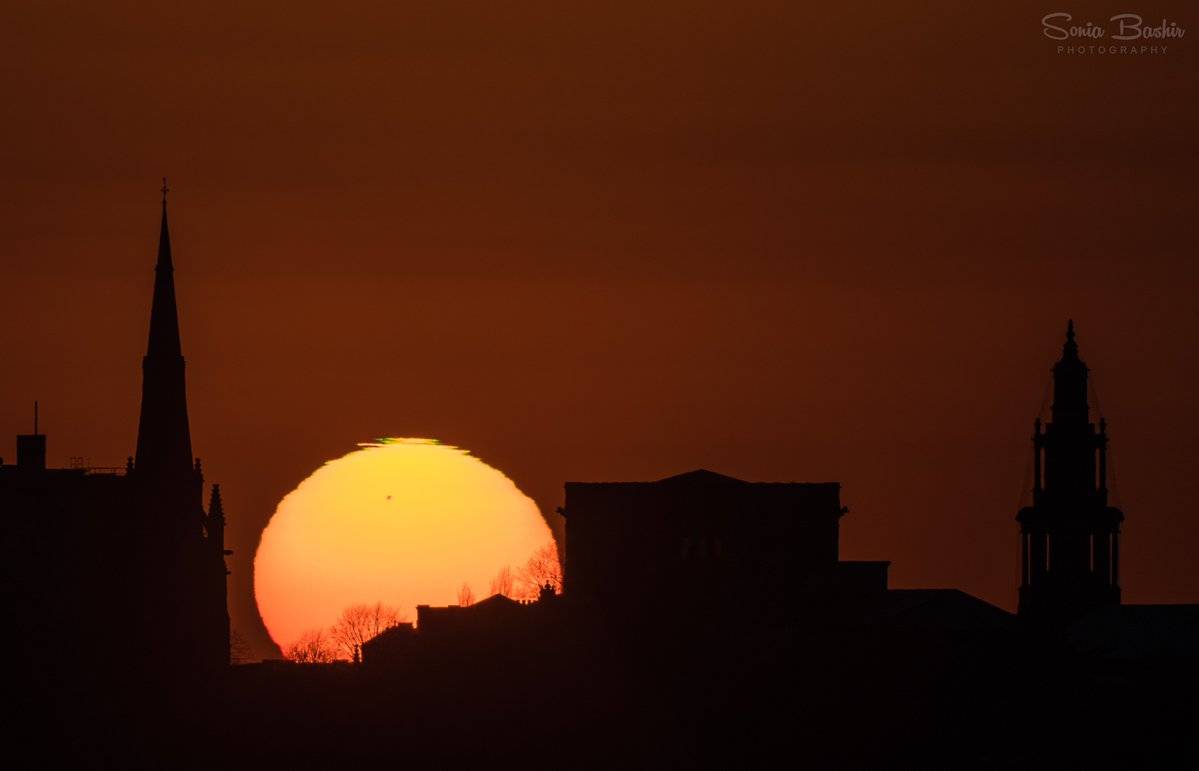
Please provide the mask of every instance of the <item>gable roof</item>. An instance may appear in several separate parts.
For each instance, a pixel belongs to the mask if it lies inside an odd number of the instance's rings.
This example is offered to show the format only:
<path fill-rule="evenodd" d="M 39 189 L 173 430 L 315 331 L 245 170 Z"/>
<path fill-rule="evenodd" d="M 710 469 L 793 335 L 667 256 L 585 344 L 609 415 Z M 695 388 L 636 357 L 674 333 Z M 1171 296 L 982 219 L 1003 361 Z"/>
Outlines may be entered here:
<path fill-rule="evenodd" d="M 698 469 L 671 476 L 658 480 L 657 484 L 678 484 L 701 485 L 721 484 L 726 485 L 743 485 L 750 484 L 749 482 L 705 469 Z"/>
<path fill-rule="evenodd" d="M 520 602 L 500 593 L 496 593 L 482 600 L 476 602 L 469 606 L 464 606 L 470 608 L 481 608 L 521 606 Z"/>
<path fill-rule="evenodd" d="M 999 607 L 957 589 L 894 589 L 887 592 L 882 611 L 884 617 L 894 622 L 909 626 L 934 627 L 949 631 L 997 631 L 1011 629 L 1015 621 L 1014 615 Z"/>

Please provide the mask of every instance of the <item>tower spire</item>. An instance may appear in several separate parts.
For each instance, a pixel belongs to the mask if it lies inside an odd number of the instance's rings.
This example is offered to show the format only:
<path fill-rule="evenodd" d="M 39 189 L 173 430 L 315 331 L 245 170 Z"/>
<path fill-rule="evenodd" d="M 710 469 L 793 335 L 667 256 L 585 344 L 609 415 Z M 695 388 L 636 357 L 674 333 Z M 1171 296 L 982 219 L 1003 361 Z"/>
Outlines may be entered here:
<path fill-rule="evenodd" d="M 1072 319 L 1068 322 L 1061 358 L 1054 366 L 1054 399 L 1052 407 L 1053 421 L 1058 422 L 1073 422 L 1086 423 L 1088 419 L 1089 409 L 1087 401 L 1088 386 L 1087 388 L 1088 368 L 1079 356 L 1079 347 L 1075 337 L 1074 323 Z"/>
<path fill-rule="evenodd" d="M 147 355 L 180 355 L 181 351 L 174 283 L 171 245 L 168 221 L 166 196 L 168 189 L 164 177 L 162 191 L 162 206 L 157 260 L 155 270 L 155 281 Z"/>
<path fill-rule="evenodd" d="M 218 520 L 223 524 L 225 520 L 222 501 L 219 484 L 213 484 L 211 490 L 208 517 L 213 520 Z"/>
<path fill-rule="evenodd" d="M 186 401 L 184 369 L 185 364 L 181 349 L 166 199 L 169 190 L 164 177 L 162 189 L 162 206 L 159 239 L 147 350 L 143 363 L 142 398 L 135 466 L 140 475 L 180 477 L 193 471 Z"/>
<path fill-rule="evenodd" d="M 1078 346 L 1075 337 L 1074 321 L 1070 319 L 1067 326 L 1066 339 L 1063 345 L 1063 360 L 1070 359 L 1078 359 Z"/>

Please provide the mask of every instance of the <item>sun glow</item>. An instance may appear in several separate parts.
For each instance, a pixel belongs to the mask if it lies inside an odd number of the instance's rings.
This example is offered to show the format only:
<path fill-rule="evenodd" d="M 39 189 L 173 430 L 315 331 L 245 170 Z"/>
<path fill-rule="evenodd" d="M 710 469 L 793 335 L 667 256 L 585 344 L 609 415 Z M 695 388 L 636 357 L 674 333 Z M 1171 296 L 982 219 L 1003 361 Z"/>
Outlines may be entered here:
<path fill-rule="evenodd" d="M 502 473 L 460 449 L 425 439 L 384 439 L 324 464 L 282 500 L 262 535 L 254 563 L 255 596 L 270 637 L 285 647 L 309 630 L 330 625 L 344 609 L 354 604 L 382 602 L 395 607 L 410 620 L 414 620 L 416 604 L 455 605 L 465 583 L 477 598 L 487 597 L 492 579 L 505 567 L 516 573 L 537 550 L 553 540 L 535 502 Z"/>

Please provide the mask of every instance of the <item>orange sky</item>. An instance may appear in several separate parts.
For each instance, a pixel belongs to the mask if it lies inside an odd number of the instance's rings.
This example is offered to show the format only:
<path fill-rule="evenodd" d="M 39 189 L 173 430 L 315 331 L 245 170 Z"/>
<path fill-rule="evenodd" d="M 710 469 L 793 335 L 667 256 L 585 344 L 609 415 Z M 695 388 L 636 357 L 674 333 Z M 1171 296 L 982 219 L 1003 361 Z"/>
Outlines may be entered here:
<path fill-rule="evenodd" d="M 187 13 L 159 3 L 44 3 L 3 10 L 0 235 L 5 378 L 0 379 L 0 436 L 27 430 L 29 403 L 39 397 L 53 464 L 84 455 L 95 465 L 120 465 L 132 451 L 155 246 L 159 176 L 172 177 L 172 223 L 194 445 L 210 481 L 221 481 L 229 520 L 233 625 L 267 651 L 251 598 L 250 563 L 258 535 L 278 500 L 320 464 L 378 436 L 432 436 L 467 449 L 507 474 L 547 512 L 560 505 L 563 480 L 650 479 L 700 466 L 756 480 L 840 480 L 851 512 L 842 529 L 845 557 L 891 559 L 894 586 L 953 585 L 1012 608 L 1018 563 L 1015 512 L 1029 459 L 1028 438 L 1068 315 L 1073 317 L 1111 429 L 1117 494 L 1127 513 L 1123 578 L 1129 601 L 1199 600 L 1196 440 L 1199 428 L 1194 217 L 1198 185 L 1195 39 L 1199 18 L 1187 3 L 1155 3 L 1138 10 L 1195 27 L 1163 57 L 1061 57 L 1040 33 L 1040 17 L 1058 6 L 1016 1 L 985 11 L 958 3 L 388 3 L 214 2 Z M 1080 17 L 1101 19 L 1126 5 L 1091 3 Z"/>

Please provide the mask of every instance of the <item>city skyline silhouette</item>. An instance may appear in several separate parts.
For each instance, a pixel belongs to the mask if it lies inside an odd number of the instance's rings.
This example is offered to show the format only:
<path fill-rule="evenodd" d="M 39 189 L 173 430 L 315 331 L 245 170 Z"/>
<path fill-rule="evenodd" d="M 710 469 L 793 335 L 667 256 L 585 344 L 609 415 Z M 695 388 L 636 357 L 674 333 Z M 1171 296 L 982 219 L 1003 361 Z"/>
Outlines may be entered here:
<path fill-rule="evenodd" d="M 36 401 L 33 433 L 18 435 L 15 464 L 0 464 L 0 542 L 6 555 L 0 581 L 13 631 L 1 657 L 24 707 L 16 723 L 25 753 L 44 743 L 54 758 L 86 767 L 205 766 L 232 755 L 268 768 L 350 754 L 364 761 L 382 757 L 381 735 L 395 731 L 417 742 L 416 757 L 467 764 L 540 765 L 534 745 L 512 733 L 517 724 L 540 719 L 549 746 L 571 755 L 574 768 L 605 767 L 630 752 L 640 763 L 716 767 L 735 757 L 756 766 L 778 762 L 790 712 L 770 706 L 800 687 L 840 705 L 811 724 L 806 757 L 858 767 L 895 767 L 965 758 L 1025 766 L 1034 747 L 1051 766 L 1070 756 L 1101 764 L 1192 757 L 1197 748 L 1165 720 L 1178 714 L 1176 683 L 1199 681 L 1199 604 L 1122 604 L 1120 570 L 1125 513 L 1109 504 L 1111 442 L 1105 417 L 1092 421 L 1090 375 L 1070 319 L 1051 382 L 1050 421 L 1034 420 L 1032 503 L 1019 511 L 1019 612 L 1016 616 L 953 586 L 895 589 L 889 579 L 891 560 L 843 560 L 841 483 L 750 482 L 702 468 L 650 482 L 568 482 L 558 515 L 567 521 L 535 599 L 518 599 L 506 567 L 477 603 L 464 584 L 454 606 L 416 605 L 416 623 L 383 602 L 349 606 L 331 627 L 280 642 L 286 658 L 255 661 L 227 611 L 226 514 L 220 485 L 212 484 L 205 511 L 202 461 L 193 456 L 165 181 L 136 448 L 123 468 L 50 465 Z M 1082 696 L 1115 672 L 1128 699 L 1154 699 L 1157 705 L 1135 719 L 1157 738 L 1135 737 L 1102 750 L 1077 746 L 1088 731 L 1121 715 L 1109 697 L 1088 706 Z M 1029 699 L 1039 725 L 1001 751 L 981 749 L 991 739 L 967 701 L 983 698 L 985 715 Z M 888 734 L 895 746 L 838 749 L 849 727 L 835 716 L 862 698 L 874 704 L 854 724 Z M 448 738 L 504 704 L 505 719 L 451 751 Z M 648 732 L 607 722 L 646 699 L 639 720 L 677 720 Z M 1043 699 L 1065 687 L 1066 703 L 1108 710 L 1042 716 Z M 421 695 L 418 713 L 388 700 L 400 682 Z M 883 715 L 914 695 L 923 705 L 883 730 Z M 933 739 L 934 726 L 947 719 L 959 727 L 951 741 Z M 465 708 L 444 700 L 449 693 L 470 694 Z M 301 703 L 288 696 L 297 687 L 309 690 Z M 567 714 L 587 728 L 558 723 Z M 410 733 L 423 720 L 437 728 Z M 334 549 L 334 540 L 305 548 Z M 147 728 L 134 737 L 125 724 Z"/>
<path fill-rule="evenodd" d="M 903 558 L 905 548 L 913 548 L 913 534 L 901 528 L 897 536 L 893 523 L 877 529 L 881 491 L 853 484 L 856 476 L 852 465 L 848 474 L 838 474 L 834 469 L 822 475 L 851 480 L 842 482 L 850 489 L 847 500 L 860 515 L 866 514 L 868 528 L 856 528 L 852 520 L 847 527 L 848 545 L 855 558 L 870 559 L 890 555 L 894 563 L 893 577 L 898 577 L 901 586 L 959 586 L 995 604 L 1013 610 L 1017 606 L 1015 589 L 1019 584 L 1019 567 L 1012 569 L 997 532 L 1008 528 L 1008 506 L 998 492 L 983 506 L 994 513 L 970 524 L 978 533 L 990 532 L 990 541 L 981 544 L 982 539 L 969 533 L 965 537 L 976 542 L 976 554 L 988 554 L 994 569 L 987 572 L 992 581 L 980 583 L 975 574 L 979 568 L 965 565 L 975 559 L 953 564 L 951 560 Z M 249 580 L 252 575 L 251 559 L 257 543 L 257 537 L 274 507 L 274 504 L 292 485 L 327 458 L 310 456 L 307 469 L 298 467 L 287 470 L 290 480 L 286 489 L 276 487 L 277 492 L 265 496 L 257 484 L 238 484 L 233 491 L 235 501 L 248 500 L 260 502 L 234 522 L 234 539 L 228 539 L 236 555 L 230 561 L 231 573 L 230 608 L 234 627 L 242 638 L 248 641 L 254 657 L 275 657 L 278 651 L 260 626 Z M 1196 596 L 1186 588 L 1187 578 L 1178 579 L 1177 571 L 1167 568 L 1162 560 L 1150 560 L 1162 574 L 1172 577 L 1166 583 L 1143 580 L 1147 557 L 1145 550 L 1126 557 L 1125 574 L 1133 579 L 1128 582 L 1131 602 L 1184 602 Z M 68 428 L 64 435 L 55 430 L 55 435 L 63 437 L 50 444 L 50 459 L 58 459 L 55 465 L 66 466 L 75 464 L 120 468 L 129 450 L 120 450 L 97 457 L 88 447 L 75 445 L 73 435 L 79 433 L 79 427 Z M 987 460 L 1006 469 L 1005 479 L 989 479 L 986 482 L 997 487 L 1005 485 L 1023 505 L 1032 502 L 1033 466 L 1026 450 L 1012 450 L 1012 457 L 988 457 Z M 617 472 L 609 471 L 614 480 L 630 476 L 668 476 L 679 464 L 653 457 L 640 457 L 630 465 L 626 459 L 615 468 L 628 467 L 642 471 L 632 471 L 616 476 Z M 680 457 L 692 458 L 697 465 L 715 465 L 729 470 L 745 467 L 745 461 L 720 449 L 701 445 Z M 1037 378 L 1027 378 L 1031 382 L 1021 387 L 1030 397 L 1027 406 L 1013 403 L 1011 413 L 1021 406 L 1020 414 L 1041 414 L 1046 421 L 1049 418 L 1051 376 L 1048 373 L 1043 378 L 1042 394 L 1039 410 L 1034 409 L 1032 385 Z M 541 493 L 537 487 L 531 488 L 546 519 L 560 537 L 564 529 L 554 512 L 561 502 L 561 492 Z M 1110 496 L 1118 504 L 1126 471 L 1121 456 L 1122 445 L 1112 459 Z M 776 478 L 793 478 L 807 474 L 784 459 L 774 458 L 758 467 L 773 470 Z M 193 393 L 193 399 L 210 400 L 222 406 L 228 404 L 221 399 L 228 387 L 211 380 L 212 373 L 203 373 L 207 381 L 217 386 L 215 393 Z M 1092 406 L 1098 416 L 1101 403 L 1098 396 L 1100 389 L 1106 392 L 1103 378 L 1107 372 L 1101 362 L 1097 386 L 1093 381 L 1089 386 Z M 804 449 L 808 457 L 816 459 L 807 463 L 813 469 L 827 468 L 831 462 L 819 451 L 826 448 L 810 447 Z M 333 454 L 346 448 L 332 446 L 332 442 L 314 436 L 315 443 L 309 451 Z M 55 411 L 59 406 L 41 399 L 44 426 L 50 414 L 49 425 L 55 425 Z M 1014 445 L 1027 439 L 1014 426 L 1003 427 L 1009 438 L 1004 443 Z M 499 443 L 494 446 L 495 457 L 501 457 L 520 449 L 515 443 Z M 1125 425 L 1122 419 L 1118 425 L 1122 435 L 1127 431 L 1131 434 L 1128 441 L 1136 442 L 1138 425 Z M 22 417 L 20 408 L 10 411 L 10 422 L 19 427 L 28 417 Z M 584 470 L 573 475 L 577 478 L 596 478 L 596 473 Z M 763 478 L 753 467 L 742 473 L 748 478 Z M 874 505 L 864 513 L 856 502 L 861 499 Z M 354 424 L 365 425 L 372 421 L 366 415 L 355 419 Z M 486 442 L 473 448 L 487 453 L 493 446 Z M 917 545 L 936 540 L 923 533 Z M 1135 536 L 1152 537 L 1156 534 L 1143 530 Z M 1069 311 L 1059 315 L 1054 325 L 1060 330 L 1060 315 L 1069 315 Z M 106 340 L 116 342 L 115 329 Z M 125 330 L 136 340 L 136 329 Z M 1150 512 L 1149 523 L 1160 521 Z M 357 436 L 355 442 L 370 439 L 368 436 Z M 1053 336 L 1048 329 L 1042 337 L 1052 339 Z M 560 491 L 561 478 L 552 485 Z M 348 436 L 344 427 L 338 430 L 343 437 Z M 131 409 L 136 401 L 126 398 Z M 101 445 L 112 444 L 107 438 L 101 441 Z M 1046 356 L 1047 362 L 1053 362 L 1051 354 Z M 522 485 L 528 485 L 527 481 L 518 477 Z M 183 324 L 186 337 L 186 312 Z M 981 368 L 981 360 L 972 366 Z M 890 452 L 880 457 L 890 459 Z M 986 377 L 982 371 L 976 377 Z"/>
<path fill-rule="evenodd" d="M 1139 8 L 869 4 L 474 4 L 243 2 L 234 9 L 115 3 L 31 5 L 7 18 L 0 253 L 0 541 L 0 598 L 13 625 L 0 658 L 14 687 L 8 732 L 34 753 L 78 767 L 296 767 L 397 761 L 388 738 L 416 763 L 649 768 L 772 766 L 776 756 L 815 767 L 1167 767 L 1196 756 L 1185 696 L 1199 681 L 1199 516 L 1196 263 L 1191 215 L 1199 203 L 1193 8 L 1176 0 Z M 405 494 L 380 466 L 340 481 L 339 506 L 323 506 L 313 479 L 342 458 L 416 437 L 447 452 L 405 455 Z M 264 622 L 254 563 L 273 532 L 315 510 L 325 519 L 284 542 L 273 596 L 289 623 Z M 450 474 L 457 451 L 477 461 L 476 492 Z M 1127 13 L 1159 40 L 1121 43 Z M 287 520 L 282 502 L 304 485 L 314 495 Z M 517 511 L 528 531 L 490 529 Z M 512 493 L 503 509 L 486 484 Z"/>

